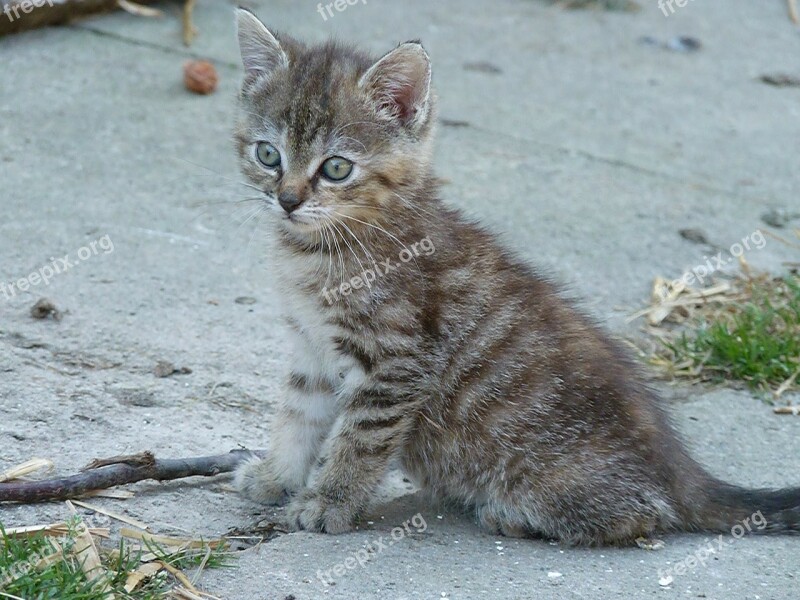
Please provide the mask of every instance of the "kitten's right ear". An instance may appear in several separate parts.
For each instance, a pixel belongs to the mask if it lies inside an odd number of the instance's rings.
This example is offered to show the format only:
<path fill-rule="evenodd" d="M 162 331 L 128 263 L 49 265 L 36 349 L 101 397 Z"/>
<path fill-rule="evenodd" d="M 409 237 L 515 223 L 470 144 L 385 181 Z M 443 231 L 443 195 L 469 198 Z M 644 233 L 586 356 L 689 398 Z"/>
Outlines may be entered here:
<path fill-rule="evenodd" d="M 247 80 L 252 80 L 261 75 L 270 75 L 277 70 L 288 66 L 288 58 L 277 39 L 257 17 L 247 9 L 239 8 L 236 13 L 238 36 L 241 55 L 246 74 Z"/>

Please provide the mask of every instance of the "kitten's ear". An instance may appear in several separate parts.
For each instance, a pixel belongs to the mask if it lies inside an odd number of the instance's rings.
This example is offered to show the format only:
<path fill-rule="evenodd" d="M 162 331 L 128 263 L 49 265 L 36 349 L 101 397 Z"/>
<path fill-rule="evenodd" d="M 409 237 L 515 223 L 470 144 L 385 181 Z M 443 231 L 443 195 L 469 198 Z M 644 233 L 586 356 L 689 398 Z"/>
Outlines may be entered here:
<path fill-rule="evenodd" d="M 403 125 L 420 126 L 428 119 L 430 101 L 431 64 L 428 55 L 419 42 L 408 42 L 402 44 L 375 63 L 362 77 L 359 84 L 369 94 L 376 104 L 379 111 L 394 119 L 399 120 Z"/>
<path fill-rule="evenodd" d="M 275 37 L 254 14 L 244 8 L 238 8 L 236 14 L 238 37 L 241 55 L 247 78 L 252 79 L 260 75 L 269 75 L 278 69 L 288 67 L 288 57 Z"/>

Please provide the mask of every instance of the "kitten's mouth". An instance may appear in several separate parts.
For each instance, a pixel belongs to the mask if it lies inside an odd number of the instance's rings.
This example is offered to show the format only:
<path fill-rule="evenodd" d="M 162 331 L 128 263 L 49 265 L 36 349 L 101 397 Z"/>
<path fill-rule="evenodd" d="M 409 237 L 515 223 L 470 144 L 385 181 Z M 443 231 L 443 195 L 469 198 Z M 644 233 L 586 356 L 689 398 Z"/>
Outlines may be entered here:
<path fill-rule="evenodd" d="M 294 224 L 307 224 L 308 222 L 303 216 L 296 213 L 291 213 L 287 214 L 285 212 L 283 220 L 290 222 Z"/>
<path fill-rule="evenodd" d="M 295 213 L 286 214 L 286 212 L 280 220 L 283 226 L 295 232 L 309 233 L 317 230 L 318 226 L 314 220 Z"/>

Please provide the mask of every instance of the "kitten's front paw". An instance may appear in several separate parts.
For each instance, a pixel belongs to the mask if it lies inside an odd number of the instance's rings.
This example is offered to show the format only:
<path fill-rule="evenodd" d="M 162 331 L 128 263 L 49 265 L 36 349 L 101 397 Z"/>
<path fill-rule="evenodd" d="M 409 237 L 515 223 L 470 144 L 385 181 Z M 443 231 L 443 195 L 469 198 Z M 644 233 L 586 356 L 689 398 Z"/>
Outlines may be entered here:
<path fill-rule="evenodd" d="M 355 517 L 353 511 L 344 505 L 335 503 L 312 491 L 307 491 L 292 501 L 287 509 L 288 525 L 296 530 L 305 530 L 313 532 L 320 532 L 334 534 L 342 533 L 352 530 Z"/>
<path fill-rule="evenodd" d="M 291 490 L 275 476 L 271 464 L 266 460 L 252 460 L 245 463 L 237 469 L 235 473 L 234 484 L 240 494 L 249 499 L 256 502 L 275 505 L 285 503 Z"/>

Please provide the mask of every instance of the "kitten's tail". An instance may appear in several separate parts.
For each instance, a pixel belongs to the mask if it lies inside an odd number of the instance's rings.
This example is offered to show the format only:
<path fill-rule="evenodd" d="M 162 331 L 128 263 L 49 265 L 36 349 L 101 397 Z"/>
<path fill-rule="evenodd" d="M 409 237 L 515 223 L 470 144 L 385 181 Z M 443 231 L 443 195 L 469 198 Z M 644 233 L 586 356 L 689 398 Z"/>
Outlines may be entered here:
<path fill-rule="evenodd" d="M 693 515 L 687 515 L 687 529 L 730 533 L 736 537 L 740 537 L 745 534 L 779 534 L 800 535 L 800 488 L 772 489 L 745 489 L 708 477 L 705 493 L 705 501 Z"/>

